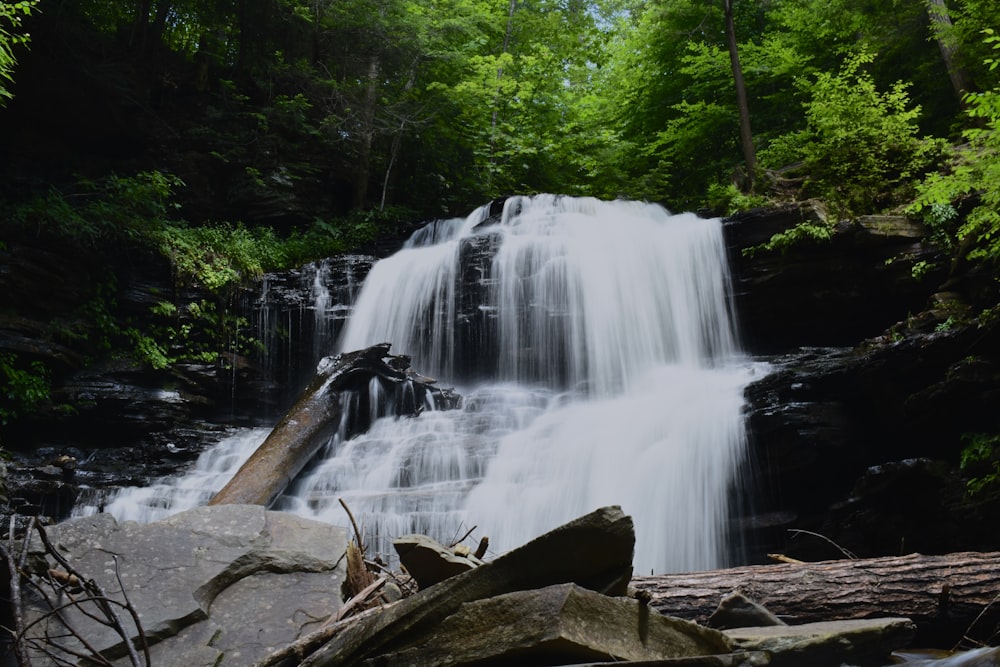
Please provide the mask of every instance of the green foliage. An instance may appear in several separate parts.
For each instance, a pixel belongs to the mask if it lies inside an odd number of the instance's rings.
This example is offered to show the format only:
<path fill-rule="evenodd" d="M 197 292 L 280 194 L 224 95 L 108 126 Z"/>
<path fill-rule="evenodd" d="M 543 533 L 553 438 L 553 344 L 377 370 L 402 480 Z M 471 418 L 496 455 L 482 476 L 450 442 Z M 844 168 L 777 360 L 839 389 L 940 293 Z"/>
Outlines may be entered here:
<path fill-rule="evenodd" d="M 199 285 L 216 294 L 261 277 L 265 271 L 284 265 L 284 251 L 274 231 L 269 228 L 248 228 L 241 224 L 222 223 L 197 227 L 191 227 L 179 224 L 166 225 L 152 234 L 153 238 L 159 251 L 169 258 L 174 269 L 176 279 L 181 286 Z"/>
<path fill-rule="evenodd" d="M 179 361 L 211 364 L 222 363 L 226 352 L 245 354 L 257 347 L 257 341 L 246 335 L 248 324 L 245 318 L 236 315 L 212 301 L 202 299 L 185 304 L 181 309 L 171 302 L 164 301 L 152 306 L 150 310 L 153 317 L 145 321 L 144 330 L 135 325 L 127 328 L 122 332 L 131 344 L 133 356 L 156 369 L 164 369 Z"/>
<path fill-rule="evenodd" d="M 170 357 L 162 345 L 153 337 L 145 334 L 135 327 L 129 327 L 123 331 L 131 343 L 135 357 L 155 369 L 160 370 L 167 368 L 171 363 L 177 361 L 177 357 Z"/>
<path fill-rule="evenodd" d="M 733 184 L 722 184 L 716 183 L 709 186 L 707 197 L 707 203 L 710 209 L 720 215 L 725 216 L 733 215 L 738 212 L 750 210 L 766 205 L 767 201 L 766 197 L 759 195 L 746 194 L 742 192 Z"/>
<path fill-rule="evenodd" d="M 50 373 L 42 362 L 36 361 L 26 363 L 15 354 L 8 352 L 0 352 L 0 425 L 6 425 L 11 421 L 32 411 L 40 404 L 48 400 L 50 395 Z"/>
<path fill-rule="evenodd" d="M 821 196 L 843 215 L 884 209 L 895 202 L 894 192 L 923 170 L 940 147 L 938 143 L 917 139 L 919 108 L 911 107 L 905 82 L 897 82 L 887 92 L 879 92 L 871 75 L 862 68 L 874 59 L 871 55 L 861 54 L 847 59 L 838 73 L 821 72 L 814 77 L 799 80 L 798 85 L 809 97 L 805 104 L 806 129 L 777 138 L 760 156 L 762 165 L 775 169 L 800 159 L 803 163 L 802 171 L 808 175 L 806 193 Z"/>
<path fill-rule="evenodd" d="M 958 322 L 955 316 L 949 316 L 942 322 L 938 323 L 935 327 L 935 332 L 943 332 L 948 331 L 955 327 Z"/>
<path fill-rule="evenodd" d="M 112 175 L 98 181 L 79 181 L 72 195 L 54 188 L 41 197 L 14 205 L 10 219 L 22 233 L 76 246 L 93 257 L 96 265 L 101 265 L 113 254 L 160 255 L 170 261 L 177 289 L 190 287 L 206 289 L 212 297 L 187 304 L 165 300 L 155 305 L 141 324 L 123 319 L 117 312 L 115 279 L 110 270 L 93 284 L 91 297 L 51 322 L 56 338 L 91 357 L 104 354 L 126 354 L 159 370 L 181 360 L 220 364 L 228 353 L 247 353 L 258 344 L 247 336 L 248 323 L 233 313 L 231 306 L 237 288 L 261 277 L 265 271 L 285 269 L 373 242 L 380 235 L 395 229 L 411 212 L 391 206 L 380 212 L 356 212 L 345 218 L 315 222 L 310 229 L 281 238 L 273 229 L 226 222 L 193 226 L 174 216 L 180 210 L 173 201 L 174 190 L 184 185 L 177 178 L 160 172 L 144 172 L 131 177 Z M 33 386 L 29 382 L 33 371 L 5 363 L 12 394 L 25 400 L 8 398 L 3 418 L 12 418 L 18 410 L 30 408 Z"/>
<path fill-rule="evenodd" d="M 30 39 L 30 35 L 21 32 L 23 17 L 30 15 L 39 0 L 20 0 L 22 1 L 0 3 L 0 107 L 14 96 L 9 87 L 13 82 L 13 71 L 16 66 L 16 47 L 27 45 Z"/>
<path fill-rule="evenodd" d="M 975 496 L 989 490 L 997 488 L 997 484 L 1000 479 L 1000 435 L 995 434 L 971 433 L 962 436 L 963 447 L 960 457 L 960 466 L 963 471 L 971 475 L 967 482 L 967 492 L 969 496 Z"/>
<path fill-rule="evenodd" d="M 931 230 L 931 241 L 948 251 L 953 252 L 957 249 L 956 226 L 959 219 L 959 213 L 952 204 L 934 203 L 924 207 L 920 211 L 922 220 Z"/>
<path fill-rule="evenodd" d="M 785 252 L 804 243 L 826 242 L 832 238 L 834 229 L 833 225 L 819 221 L 802 222 L 783 232 L 776 233 L 765 243 L 743 249 L 744 256 L 752 257 L 757 253 L 763 251 L 770 252 L 774 251 Z"/>
<path fill-rule="evenodd" d="M 971 93 L 966 96 L 967 112 L 974 125 L 962 133 L 968 144 L 956 151 L 949 171 L 932 173 L 919 185 L 917 198 L 909 211 L 931 222 L 936 213 L 966 198 L 974 197 L 979 202 L 956 229 L 950 225 L 955 218 L 949 218 L 946 225 L 939 225 L 940 237 L 948 240 L 950 249 L 963 253 L 970 259 L 996 262 L 1000 257 L 1000 87 L 981 93 Z M 995 35 L 992 30 L 985 30 L 987 43 L 995 50 L 1000 50 L 1000 36 Z M 989 59 L 987 63 L 991 70 L 997 67 L 999 60 Z"/>
<path fill-rule="evenodd" d="M 150 235 L 167 224 L 178 207 L 171 199 L 175 189 L 185 185 L 177 177 L 158 171 L 149 171 L 130 176 L 109 175 L 98 181 L 83 179 L 76 181 L 76 191 L 68 193 L 53 187 L 42 197 L 32 199 L 15 207 L 10 218 L 25 231 L 38 235 L 93 247 L 103 243 L 141 243 L 149 240 Z"/>
<path fill-rule="evenodd" d="M 940 249 L 949 256 L 955 255 L 959 247 L 957 232 L 959 213 L 951 204 L 934 203 L 926 206 L 917 206 L 911 205 L 907 210 L 912 214 L 916 214 L 929 229 L 928 241 Z M 916 280 L 922 280 L 926 275 L 939 266 L 939 262 L 930 260 L 918 260 L 911 268 L 911 275 Z"/>
<path fill-rule="evenodd" d="M 919 281 L 923 279 L 929 272 L 935 268 L 934 264 L 925 260 L 916 261 L 911 268 L 911 275 L 913 279 Z"/>

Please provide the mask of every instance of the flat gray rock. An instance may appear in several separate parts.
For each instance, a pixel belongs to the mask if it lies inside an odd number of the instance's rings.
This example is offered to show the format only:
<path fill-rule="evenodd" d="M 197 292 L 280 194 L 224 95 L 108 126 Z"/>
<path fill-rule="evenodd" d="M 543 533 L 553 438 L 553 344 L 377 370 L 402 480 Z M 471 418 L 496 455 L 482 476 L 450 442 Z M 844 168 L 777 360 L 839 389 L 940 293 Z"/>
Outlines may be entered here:
<path fill-rule="evenodd" d="M 515 592 L 461 605 L 457 612 L 443 621 L 427 642 L 397 654 L 378 658 L 375 662 L 381 667 L 455 667 L 467 665 L 496 664 L 566 665 L 597 661 L 637 661 L 725 654 L 730 653 L 729 642 L 722 633 L 685 620 L 664 616 L 633 599 L 605 596 L 570 583 L 551 586 L 536 590 Z"/>
<path fill-rule="evenodd" d="M 151 524 L 119 523 L 107 514 L 68 521 L 48 529 L 49 538 L 75 569 L 98 583 L 109 597 L 124 603 L 126 598 L 136 609 L 156 665 L 192 667 L 248 664 L 316 627 L 340 607 L 343 567 L 336 564 L 348 544 L 344 529 L 251 505 L 227 505 L 197 508 Z M 113 658 L 126 656 L 126 648 L 116 633 L 69 607 L 68 620 L 98 650 Z M 28 614 L 36 618 L 45 607 L 37 606 Z M 56 630 L 54 621 L 49 622 L 48 631 Z M 36 535 L 33 545 L 40 548 Z"/>
<path fill-rule="evenodd" d="M 889 664 L 888 656 L 894 651 L 909 645 L 917 628 L 909 618 L 886 618 L 836 621 L 793 625 L 728 629 L 722 632 L 732 641 L 735 650 L 754 651 L 766 651 L 772 654 L 772 663 L 775 667 L 808 665 L 812 667 L 838 667 L 844 663 L 885 661 L 879 664 Z"/>
<path fill-rule="evenodd" d="M 718 607 L 709 618 L 707 624 L 710 627 L 718 629 L 787 625 L 783 621 L 767 609 L 739 591 L 733 591 L 723 597 Z"/>
<path fill-rule="evenodd" d="M 412 534 L 393 539 L 393 544 L 402 565 L 422 589 L 483 564 L 481 560 L 473 556 L 460 555 L 428 536 Z"/>

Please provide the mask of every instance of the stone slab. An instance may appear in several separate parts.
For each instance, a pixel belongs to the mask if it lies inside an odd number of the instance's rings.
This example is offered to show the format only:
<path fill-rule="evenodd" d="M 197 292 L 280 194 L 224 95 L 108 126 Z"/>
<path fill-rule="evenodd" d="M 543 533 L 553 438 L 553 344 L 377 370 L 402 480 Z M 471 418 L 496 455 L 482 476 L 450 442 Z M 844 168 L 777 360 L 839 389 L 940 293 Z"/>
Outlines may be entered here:
<path fill-rule="evenodd" d="M 685 620 L 664 616 L 633 599 L 607 596 L 570 584 L 560 584 L 536 590 L 515 592 L 464 604 L 440 624 L 428 641 L 412 648 L 377 660 L 379 667 L 451 667 L 486 664 L 572 664 L 600 660 L 632 661 L 701 656 L 730 653 L 729 642 L 722 633 Z"/>
<path fill-rule="evenodd" d="M 607 595 L 625 595 L 631 575 L 635 538 L 632 520 L 617 506 L 608 506 L 569 522 L 486 564 L 444 580 L 390 606 L 380 614 L 348 627 L 305 660 L 301 665 L 311 667 L 338 667 L 359 664 L 370 658 L 400 650 L 425 641 L 443 619 L 457 611 L 461 604 L 508 593 L 570 582 Z"/>
<path fill-rule="evenodd" d="M 748 651 L 766 651 L 772 654 L 772 663 L 775 667 L 808 665 L 812 667 L 838 667 L 843 664 L 871 663 L 888 664 L 891 652 L 909 645 L 915 633 L 916 625 L 908 618 L 889 617 L 885 618 L 823 622 L 795 625 L 728 629 L 722 632 L 733 642 L 734 649 Z"/>
<path fill-rule="evenodd" d="M 107 514 L 72 520 L 48 529 L 49 537 L 69 563 L 83 575 L 96 581 L 112 599 L 130 602 L 136 610 L 143 630 L 154 651 L 174 656 L 159 664 L 192 667 L 199 665 L 247 664 L 241 659 L 218 661 L 218 653 L 232 656 L 247 652 L 258 655 L 307 631 L 339 608 L 343 568 L 336 563 L 346 548 L 347 536 L 344 529 L 255 506 L 229 505 L 194 509 L 151 524 L 118 522 Z M 116 633 L 69 608 L 68 619 L 100 651 L 113 658 L 126 655 L 126 648 Z M 199 633 L 211 638 L 208 644 L 189 641 Z M 197 633 L 191 628 L 208 622 L 211 632 Z M 168 641 L 184 631 L 189 640 L 183 643 Z M 42 612 L 42 607 L 33 609 L 34 618 Z"/>

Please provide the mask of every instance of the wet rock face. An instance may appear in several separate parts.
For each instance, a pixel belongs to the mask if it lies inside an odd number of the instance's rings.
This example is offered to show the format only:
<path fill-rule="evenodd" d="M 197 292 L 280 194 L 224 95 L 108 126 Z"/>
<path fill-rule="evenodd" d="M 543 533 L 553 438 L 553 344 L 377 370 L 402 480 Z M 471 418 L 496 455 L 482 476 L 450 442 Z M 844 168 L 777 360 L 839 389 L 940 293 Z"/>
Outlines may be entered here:
<path fill-rule="evenodd" d="M 995 409 L 1000 376 L 995 350 L 1000 350 L 1000 326 L 991 324 L 926 334 L 913 334 L 897 342 L 870 341 L 867 347 L 807 349 L 773 358 L 774 371 L 746 388 L 747 414 L 756 473 L 751 495 L 757 513 L 780 517 L 767 530 L 757 531 L 759 561 L 764 553 L 777 551 L 807 560 L 840 557 L 840 552 L 829 544 L 786 532 L 790 529 L 814 531 L 861 556 L 893 555 L 916 550 L 926 553 L 999 548 L 997 537 L 980 529 L 983 518 L 997 516 L 996 502 L 973 501 L 965 495 L 965 480 L 958 465 L 964 435 L 971 432 L 1000 433 L 1000 416 Z"/>
<path fill-rule="evenodd" d="M 745 345 L 752 354 L 771 354 L 802 346 L 844 346 L 877 334 L 923 308 L 935 287 L 945 278 L 940 272 L 929 272 L 918 281 L 912 277 L 914 263 L 933 257 L 936 251 L 921 242 L 925 234 L 923 227 L 900 216 L 869 216 L 850 223 L 839 223 L 830 242 L 803 241 L 783 250 L 751 252 L 747 250 L 768 241 L 774 234 L 785 232 L 802 222 L 820 223 L 827 217 L 819 205 L 797 204 L 774 210 L 751 211 L 726 220 L 724 231 L 733 272 L 734 296 Z"/>
<path fill-rule="evenodd" d="M 456 363 L 472 378 L 494 376 L 496 372 L 499 353 L 495 310 L 491 308 L 491 264 L 501 242 L 499 233 L 485 234 L 463 240 L 460 250 L 461 282 L 459 287 L 460 305 L 456 316 L 457 328 L 456 337 L 458 348 L 455 352 Z"/>
<path fill-rule="evenodd" d="M 261 371 L 257 382 L 236 382 L 237 405 L 252 405 L 264 399 L 269 402 L 261 407 L 275 420 L 294 400 L 298 393 L 311 379 L 321 358 L 336 353 L 336 342 L 346 322 L 361 284 L 377 258 L 371 255 L 346 255 L 317 262 L 296 270 L 266 275 L 260 283 L 244 290 L 241 296 L 241 312 L 247 320 L 250 328 L 249 335 L 260 342 L 260 354 L 252 361 Z"/>
<path fill-rule="evenodd" d="M 996 516 L 993 502 L 970 502 L 958 463 L 965 433 L 1000 433 L 1000 417 L 995 409 L 1000 395 L 1000 326 L 987 322 L 965 327 L 947 325 L 949 315 L 981 297 L 977 279 L 953 275 L 956 293 L 936 293 L 945 276 L 933 273 L 914 280 L 911 269 L 916 262 L 933 257 L 934 249 L 923 243 L 921 227 L 897 216 L 871 216 L 838 225 L 830 242 L 797 244 L 784 251 L 742 252 L 803 221 L 821 221 L 824 211 L 808 204 L 771 211 L 749 212 L 727 221 L 724 227 L 733 269 L 734 295 L 745 344 L 751 353 L 767 355 L 773 371 L 745 390 L 755 478 L 748 499 L 755 527 L 745 534 L 756 562 L 775 551 L 810 560 L 843 556 L 832 544 L 787 531 L 791 529 L 815 531 L 862 556 L 890 555 L 912 550 L 939 553 L 953 550 L 998 548 L 997 539 L 985 536 L 968 517 Z"/>
<path fill-rule="evenodd" d="M 219 429 L 235 425 L 254 426 L 277 420 L 312 375 L 319 359 L 331 353 L 357 288 L 376 258 L 369 256 L 344 256 L 268 278 L 237 296 L 237 306 L 246 323 L 240 335 L 264 343 L 244 355 L 228 354 L 221 364 L 180 362 L 158 371 L 120 352 L 110 355 L 95 339 L 112 334 L 94 330 L 94 308 L 146 333 L 177 324 L 155 319 L 153 308 L 165 300 L 176 300 L 180 312 L 188 304 L 213 299 L 212 295 L 195 289 L 176 292 L 169 267 L 161 257 L 127 257 L 112 265 L 89 265 L 74 248 L 48 246 L 42 243 L 10 240 L 0 250 L 0 292 L 5 296 L 0 311 L 0 352 L 13 353 L 25 362 L 42 362 L 49 371 L 51 398 L 36 416 L 3 429 L 0 445 L 15 455 L 9 467 L 10 510 L 62 519 L 68 514 L 80 492 L 91 486 L 140 485 L 162 475 L 173 473 L 219 439 Z M 49 474 L 46 461 L 67 455 L 77 462 L 68 474 Z"/>

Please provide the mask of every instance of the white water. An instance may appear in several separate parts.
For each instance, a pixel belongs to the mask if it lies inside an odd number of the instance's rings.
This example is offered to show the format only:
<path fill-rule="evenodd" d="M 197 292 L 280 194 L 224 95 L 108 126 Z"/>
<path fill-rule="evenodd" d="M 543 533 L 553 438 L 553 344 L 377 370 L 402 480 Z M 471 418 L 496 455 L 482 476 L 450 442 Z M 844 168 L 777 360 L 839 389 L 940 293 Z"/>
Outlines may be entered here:
<path fill-rule="evenodd" d="M 154 521 L 178 512 L 206 504 L 215 493 L 221 489 L 264 440 L 269 432 L 268 428 L 239 429 L 221 440 L 218 444 L 202 453 L 191 470 L 184 474 L 165 478 L 145 487 L 124 488 L 105 497 L 99 493 L 91 495 L 89 504 L 80 504 L 74 508 L 74 516 L 86 516 L 102 510 L 113 515 L 118 519 L 145 522 Z"/>
<path fill-rule="evenodd" d="M 394 353 L 412 355 L 415 370 L 457 384 L 466 401 L 461 411 L 425 412 L 418 418 L 380 418 L 367 434 L 350 440 L 334 437 L 322 461 L 308 470 L 278 504 L 281 509 L 345 525 L 342 497 L 359 519 L 376 551 L 389 555 L 391 536 L 420 531 L 447 542 L 478 525 L 472 539 L 488 534 L 495 552 L 505 551 L 561 523 L 603 505 L 618 504 L 634 518 L 637 534 L 635 565 L 637 572 L 692 570 L 724 566 L 729 548 L 725 526 L 731 513 L 730 500 L 745 454 L 741 393 L 753 370 L 739 354 L 731 316 L 726 261 L 719 221 L 669 213 L 654 205 L 543 196 L 508 200 L 502 224 L 476 229 L 486 211 L 424 229 L 401 252 L 376 264 L 368 276 L 338 348 L 350 351 L 388 340 Z M 487 294 L 477 308 L 495 322 L 499 353 L 485 365 L 497 369 L 487 381 L 470 376 L 453 353 L 458 345 L 455 322 L 461 315 L 458 257 L 463 243 L 475 234 L 495 234 L 499 251 L 480 279 Z M 160 488 L 152 501 L 125 492 L 106 509 L 124 516 L 134 504 L 175 512 L 184 504 Z M 236 471 L 232 457 L 227 469 L 206 461 L 205 468 L 224 478 Z M 209 483 L 192 481 L 193 472 L 180 483 L 208 487 Z"/>

